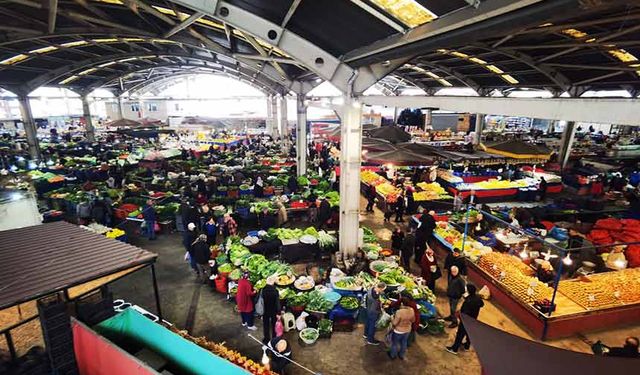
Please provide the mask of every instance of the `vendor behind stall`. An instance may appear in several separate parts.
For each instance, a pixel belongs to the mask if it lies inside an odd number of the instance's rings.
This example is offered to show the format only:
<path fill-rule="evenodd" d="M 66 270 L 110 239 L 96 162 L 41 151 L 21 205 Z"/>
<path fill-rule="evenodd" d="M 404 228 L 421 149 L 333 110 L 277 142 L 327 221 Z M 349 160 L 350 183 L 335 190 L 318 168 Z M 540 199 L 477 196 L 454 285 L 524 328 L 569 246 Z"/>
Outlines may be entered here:
<path fill-rule="evenodd" d="M 556 274 L 550 262 L 546 260 L 541 263 L 536 272 L 537 279 L 543 283 L 548 284 L 553 283 L 556 277 Z"/>
<path fill-rule="evenodd" d="M 593 244 L 584 235 L 574 228 L 569 228 L 569 249 L 579 249 L 575 257 L 575 261 L 566 272 L 570 276 L 583 265 L 583 262 L 589 262 L 595 265 L 594 272 L 601 272 L 605 270 L 604 260 L 599 256 Z"/>

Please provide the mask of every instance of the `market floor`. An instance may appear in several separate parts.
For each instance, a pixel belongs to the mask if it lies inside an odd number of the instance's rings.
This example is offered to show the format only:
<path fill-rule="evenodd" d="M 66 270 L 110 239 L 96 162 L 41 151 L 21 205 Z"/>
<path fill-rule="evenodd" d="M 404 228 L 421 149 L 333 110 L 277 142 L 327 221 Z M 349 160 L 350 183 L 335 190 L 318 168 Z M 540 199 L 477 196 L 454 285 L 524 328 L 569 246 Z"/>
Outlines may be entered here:
<path fill-rule="evenodd" d="M 235 312 L 233 304 L 209 287 L 195 282 L 195 277 L 184 260 L 184 251 L 179 234 L 162 235 L 155 242 L 133 237 L 132 243 L 160 254 L 156 265 L 164 319 L 183 329 L 187 329 L 193 336 L 204 336 L 213 341 L 222 342 L 258 361 L 262 353 L 258 344 L 248 337 L 249 332 L 257 338 L 262 339 L 261 321 L 257 320 L 258 331 L 253 332 L 242 328 L 239 315 Z M 294 331 L 286 334 L 293 348 L 294 359 L 315 372 L 325 374 L 344 374 L 355 375 L 377 373 L 422 374 L 449 374 L 454 373 L 481 374 L 480 365 L 473 349 L 468 352 L 461 351 L 458 357 L 444 351 L 444 347 L 452 343 L 455 330 L 448 329 L 442 336 L 418 336 L 416 344 L 408 349 L 407 361 L 391 361 L 386 355 L 383 346 L 368 346 L 363 342 L 361 326 L 351 333 L 334 332 L 331 339 L 319 341 L 311 347 L 302 347 Z M 155 312 L 150 272 L 144 271 L 126 277 L 112 284 L 114 296 L 137 304 Z M 501 329 L 528 339 L 532 339 L 526 331 L 516 323 L 498 306 L 488 301 L 480 315 L 480 320 Z M 640 325 L 586 335 L 592 341 L 600 339 L 611 345 L 620 345 L 628 334 L 640 336 Z M 388 241 L 395 224 L 391 223 L 382 224 L 382 214 L 376 209 L 375 214 L 362 214 L 362 224 L 372 228 L 383 242 Z M 546 343 L 575 351 L 589 352 L 589 345 L 585 343 L 584 337 L 576 337 Z M 441 278 L 437 286 L 437 308 L 443 315 L 448 312 L 448 304 L 444 295 L 445 283 Z M 304 370 L 290 366 L 288 375 L 306 374 Z"/>

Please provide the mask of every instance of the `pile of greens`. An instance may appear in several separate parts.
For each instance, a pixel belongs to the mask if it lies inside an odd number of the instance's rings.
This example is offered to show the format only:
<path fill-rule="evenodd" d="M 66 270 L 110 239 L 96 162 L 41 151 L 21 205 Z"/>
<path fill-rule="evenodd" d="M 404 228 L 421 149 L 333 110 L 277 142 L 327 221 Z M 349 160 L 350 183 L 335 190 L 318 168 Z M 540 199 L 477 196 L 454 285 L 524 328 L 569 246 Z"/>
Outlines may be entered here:
<path fill-rule="evenodd" d="M 327 233 L 327 232 L 323 230 L 318 232 L 316 237 L 317 237 L 321 248 L 326 249 L 334 248 L 335 247 L 337 243 L 337 239 L 333 236 Z"/>
<path fill-rule="evenodd" d="M 305 306 L 309 302 L 309 298 L 307 293 L 305 293 L 299 292 L 299 293 L 292 295 L 287 298 L 287 304 L 290 306 Z"/>
<path fill-rule="evenodd" d="M 333 329 L 332 326 L 333 322 L 331 320 L 327 319 L 321 319 L 318 323 L 318 330 L 320 334 L 321 335 L 326 336 L 324 335 L 329 335 L 331 334 Z"/>
<path fill-rule="evenodd" d="M 366 227 L 362 227 L 364 234 L 364 243 L 378 243 L 378 240 L 372 230 Z"/>
<path fill-rule="evenodd" d="M 331 310 L 334 306 L 333 302 L 327 300 L 322 293 L 316 290 L 313 290 L 307 294 L 308 298 L 308 303 L 307 301 L 306 309 L 310 311 L 321 312 L 327 312 Z"/>
<path fill-rule="evenodd" d="M 340 306 L 347 310 L 354 310 L 358 308 L 360 304 L 358 299 L 355 297 L 342 297 L 339 302 Z"/>

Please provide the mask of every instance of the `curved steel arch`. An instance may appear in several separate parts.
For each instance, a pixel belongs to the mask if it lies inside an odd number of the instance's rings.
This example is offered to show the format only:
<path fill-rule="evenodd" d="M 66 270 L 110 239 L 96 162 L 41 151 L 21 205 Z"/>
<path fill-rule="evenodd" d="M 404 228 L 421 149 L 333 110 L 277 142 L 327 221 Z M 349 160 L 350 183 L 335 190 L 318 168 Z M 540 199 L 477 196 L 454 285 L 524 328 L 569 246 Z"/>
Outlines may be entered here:
<path fill-rule="evenodd" d="M 39 76 L 25 84 L 26 91 L 30 92 L 39 87 L 66 76 L 76 71 L 93 67 L 104 63 L 133 57 L 156 56 L 179 57 L 202 61 L 214 64 L 226 65 L 219 60 L 212 58 L 191 54 L 171 51 L 152 53 L 141 51 L 136 52 L 108 55 L 82 60 L 78 62 L 52 71 Z M 275 91 L 280 91 L 275 88 L 279 87 L 287 91 L 292 88 L 284 85 L 277 80 L 271 77 L 263 71 L 256 71 L 257 74 L 267 77 L 271 83 L 270 86 L 273 86 Z M 269 67 L 265 64 L 262 70 L 269 70 Z M 214 68 L 204 65 L 202 67 Z M 149 66 L 145 68 L 151 68 L 154 66 Z M 292 83 L 288 80 L 287 83 Z M 181 65 L 176 63 L 175 65 Z"/>
<path fill-rule="evenodd" d="M 255 80 L 261 85 L 259 87 L 260 91 L 267 92 L 274 94 L 283 94 L 283 90 L 276 90 L 271 86 L 271 82 L 267 82 L 260 79 L 261 75 L 252 76 L 232 67 L 223 65 L 224 68 L 221 69 L 217 67 L 185 62 L 187 63 L 166 63 L 132 69 L 113 75 L 86 87 L 85 91 L 88 92 L 92 91 L 100 87 L 116 81 L 127 75 L 134 73 L 141 73 L 152 69 L 159 68 L 175 67 L 176 68 L 187 67 L 202 68 L 222 73 L 225 73 L 235 78 L 245 78 L 245 81 L 255 86 L 259 86 L 250 81 Z M 229 70 L 237 74 L 228 74 Z M 131 91 L 130 87 L 127 91 Z M 194 74 L 192 71 L 190 74 Z"/>
<path fill-rule="evenodd" d="M 450 68 L 444 66 L 440 64 L 422 60 L 418 59 L 418 63 L 429 67 L 434 70 L 442 72 L 448 75 L 453 77 L 464 84 L 466 86 L 480 93 L 482 87 L 472 79 Z"/>
<path fill-rule="evenodd" d="M 553 82 L 564 91 L 569 91 L 573 84 L 568 78 L 558 71 L 549 66 L 543 64 L 541 65 L 535 62 L 533 58 L 526 54 L 506 48 L 492 47 L 485 44 L 474 44 L 470 46 L 501 54 L 528 66 L 549 78 Z"/>
<path fill-rule="evenodd" d="M 155 87 L 150 89 L 151 86 L 159 85 L 167 83 L 172 81 L 176 81 L 180 78 L 187 77 L 198 74 L 204 74 L 224 76 L 228 77 L 230 79 L 236 79 L 240 78 L 236 76 L 232 76 L 225 72 L 208 72 L 210 73 L 202 72 L 185 72 L 187 71 L 175 74 L 169 77 L 163 76 L 157 76 L 133 86 L 128 89 L 129 93 L 139 93 L 145 90 L 152 91 Z M 277 93 L 271 92 L 263 88 L 245 80 L 241 78 L 240 79 L 241 82 L 248 84 L 255 88 L 261 92 L 266 96 Z"/>

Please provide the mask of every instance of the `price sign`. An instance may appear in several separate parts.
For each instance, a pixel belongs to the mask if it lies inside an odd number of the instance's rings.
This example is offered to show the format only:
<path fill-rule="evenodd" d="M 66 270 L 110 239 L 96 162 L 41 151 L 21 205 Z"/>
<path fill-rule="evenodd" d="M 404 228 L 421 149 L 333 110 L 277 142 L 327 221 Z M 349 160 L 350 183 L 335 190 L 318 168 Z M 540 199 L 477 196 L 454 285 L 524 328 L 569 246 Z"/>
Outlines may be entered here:
<path fill-rule="evenodd" d="M 622 296 L 621 295 L 620 291 L 615 291 L 614 293 L 614 297 L 617 299 L 618 299 Z"/>
<path fill-rule="evenodd" d="M 594 295 L 593 294 L 589 294 L 591 295 L 588 295 L 588 299 L 590 302 L 594 302 L 596 299 Z"/>
<path fill-rule="evenodd" d="M 534 293 L 534 289 L 530 287 L 527 290 L 527 294 L 528 296 L 532 296 Z"/>
<path fill-rule="evenodd" d="M 500 272 L 500 277 L 501 279 L 505 278 L 506 274 L 505 271 L 501 271 L 503 272 Z"/>

